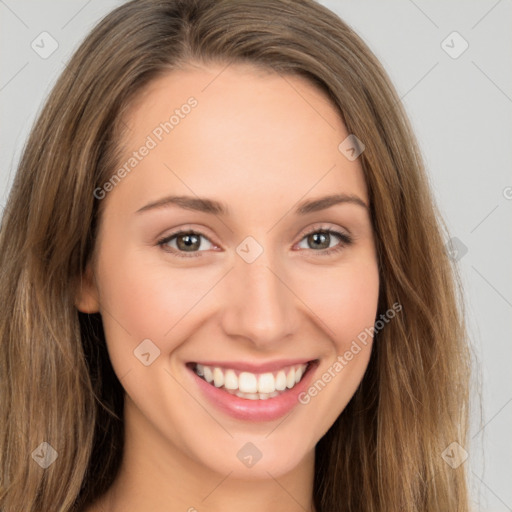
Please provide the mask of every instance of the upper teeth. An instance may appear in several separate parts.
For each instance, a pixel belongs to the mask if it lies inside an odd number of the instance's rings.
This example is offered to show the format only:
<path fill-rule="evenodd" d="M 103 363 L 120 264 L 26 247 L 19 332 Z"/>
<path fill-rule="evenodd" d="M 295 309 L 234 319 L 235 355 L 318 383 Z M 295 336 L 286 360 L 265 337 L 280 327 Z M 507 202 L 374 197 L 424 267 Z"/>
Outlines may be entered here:
<path fill-rule="evenodd" d="M 196 364 L 195 371 L 198 375 L 203 377 L 208 382 L 219 388 L 223 386 L 228 390 L 238 390 L 243 393 L 272 393 L 276 391 L 282 391 L 287 388 L 291 389 L 300 381 L 307 367 L 307 363 L 293 366 L 282 369 L 276 372 L 270 372 L 259 374 L 244 371 L 238 372 L 232 369 L 226 369 Z"/>

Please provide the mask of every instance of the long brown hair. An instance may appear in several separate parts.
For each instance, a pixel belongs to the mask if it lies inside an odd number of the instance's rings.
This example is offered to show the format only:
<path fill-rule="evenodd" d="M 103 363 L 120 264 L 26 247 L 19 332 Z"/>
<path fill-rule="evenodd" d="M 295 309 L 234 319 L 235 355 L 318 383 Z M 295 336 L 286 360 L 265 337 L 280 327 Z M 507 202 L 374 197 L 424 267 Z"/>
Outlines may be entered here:
<path fill-rule="evenodd" d="M 469 363 L 459 279 L 443 247 L 447 231 L 433 200 L 418 147 L 403 107 L 388 77 L 371 51 L 345 22 L 312 0 L 135 0 L 116 8 L 93 29 L 66 67 L 52 91 L 26 143 L 2 221 L 0 251 L 0 509 L 5 512 L 67 511 L 83 509 L 111 485 L 119 468 L 123 446 L 123 389 L 110 365 L 100 316 L 79 313 L 74 302 L 81 278 L 94 250 L 101 203 L 92 193 L 110 178 L 118 165 L 123 130 L 122 115 L 139 92 L 153 79 L 190 62 L 249 63 L 284 74 L 299 74 L 323 89 L 339 112 L 348 131 L 366 144 L 361 159 L 369 194 L 380 272 L 379 316 L 398 301 L 403 310 L 376 336 L 369 365 L 355 396 L 316 447 L 314 500 L 317 512 L 346 511 L 468 512 L 465 464 L 453 469 L 441 455 L 452 442 L 466 444 Z M 57 460 L 45 469 L 34 461 L 50 451 Z"/>

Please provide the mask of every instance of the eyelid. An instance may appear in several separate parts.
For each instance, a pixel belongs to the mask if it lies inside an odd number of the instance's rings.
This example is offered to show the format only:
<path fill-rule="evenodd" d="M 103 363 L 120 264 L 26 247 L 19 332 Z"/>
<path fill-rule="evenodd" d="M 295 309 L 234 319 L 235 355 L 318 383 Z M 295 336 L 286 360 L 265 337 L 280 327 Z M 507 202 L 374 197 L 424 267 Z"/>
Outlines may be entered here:
<path fill-rule="evenodd" d="M 306 250 L 306 252 L 318 253 L 318 255 L 328 255 L 344 248 L 353 242 L 354 238 L 346 228 L 342 228 L 324 223 L 319 223 L 303 229 L 298 236 L 298 240 L 294 245 L 294 247 L 306 237 L 317 232 L 326 232 L 338 237 L 340 241 L 336 246 L 316 251 L 312 249 Z M 199 256 L 204 252 L 209 251 L 192 251 L 187 253 L 186 251 L 178 251 L 172 248 L 165 249 L 165 245 L 173 239 L 181 234 L 194 234 L 207 240 L 216 248 L 221 247 L 207 235 L 201 231 L 186 225 L 166 235 L 158 238 L 157 245 L 167 252 L 182 257 L 192 257 Z"/>
<path fill-rule="evenodd" d="M 218 248 L 220 244 L 217 244 L 213 241 L 205 234 L 202 231 L 184 226 L 164 236 L 159 237 L 156 245 L 161 247 L 165 251 L 179 257 L 189 257 L 200 256 L 204 252 L 208 251 L 192 251 L 187 253 L 186 251 L 180 251 L 170 247 L 166 248 L 165 246 L 172 240 L 178 236 L 182 234 L 193 234 L 206 240 L 214 246 Z"/>
<path fill-rule="evenodd" d="M 312 254 L 315 257 L 327 257 L 335 255 L 346 249 L 354 243 L 355 237 L 345 228 L 329 225 L 325 223 L 321 223 L 319 224 L 315 224 L 304 229 L 300 234 L 297 244 L 301 243 L 309 235 L 320 232 L 327 233 L 332 236 L 333 235 L 339 239 L 339 243 L 334 246 L 319 250 L 315 250 L 311 249 L 307 250 L 301 250 L 298 252 L 303 253 L 300 257 L 310 258 Z"/>
<path fill-rule="evenodd" d="M 197 228 L 190 224 L 188 225 L 184 225 L 169 232 L 165 231 L 166 234 L 160 235 L 156 238 L 159 242 L 163 240 L 168 239 L 183 233 L 200 235 L 204 238 L 208 240 L 214 245 L 220 247 L 220 245 L 215 240 L 215 236 L 210 234 L 210 230 L 205 227 L 201 226 Z"/>
<path fill-rule="evenodd" d="M 318 231 L 334 232 L 338 232 L 344 235 L 348 238 L 353 238 L 349 230 L 340 226 L 333 225 L 328 223 L 324 223 L 320 222 L 321 223 L 314 224 L 300 231 L 298 237 L 299 237 L 298 241 L 300 242 L 304 237 L 309 235 Z"/>

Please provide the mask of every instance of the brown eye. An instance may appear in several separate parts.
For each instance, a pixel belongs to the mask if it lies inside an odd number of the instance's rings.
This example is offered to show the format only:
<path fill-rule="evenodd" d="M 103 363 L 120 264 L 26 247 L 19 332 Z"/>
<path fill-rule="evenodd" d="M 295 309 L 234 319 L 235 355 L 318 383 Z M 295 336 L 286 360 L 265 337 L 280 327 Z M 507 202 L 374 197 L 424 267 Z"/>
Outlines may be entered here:
<path fill-rule="evenodd" d="M 341 250 L 352 243 L 352 238 L 347 234 L 330 229 L 317 228 L 317 229 L 305 234 L 299 244 L 299 248 L 312 250 L 320 255 L 328 255 Z M 305 242 L 305 246 L 300 246 Z"/>
<path fill-rule="evenodd" d="M 176 244 L 179 250 L 188 251 L 193 251 L 199 249 L 201 244 L 200 235 L 192 234 L 181 234 L 176 237 Z"/>
<path fill-rule="evenodd" d="M 192 231 L 181 231 L 170 235 L 159 241 L 157 244 L 167 251 L 175 254 L 178 256 L 198 256 L 201 254 L 197 254 L 209 249 L 214 245 L 203 234 Z M 211 247 L 207 247 L 209 243 Z M 204 239 L 206 242 L 206 248 L 205 245 Z M 182 253 L 189 253 L 188 255 Z"/>
<path fill-rule="evenodd" d="M 330 247 L 331 235 L 326 232 L 317 232 L 306 236 L 308 244 L 311 248 L 320 249 L 326 249 Z"/>

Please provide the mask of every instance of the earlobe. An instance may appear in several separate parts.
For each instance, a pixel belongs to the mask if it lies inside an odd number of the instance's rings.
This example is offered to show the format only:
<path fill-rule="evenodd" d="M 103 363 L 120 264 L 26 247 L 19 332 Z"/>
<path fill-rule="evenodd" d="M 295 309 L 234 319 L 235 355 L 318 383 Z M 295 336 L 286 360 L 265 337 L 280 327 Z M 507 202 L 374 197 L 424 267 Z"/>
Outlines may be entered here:
<path fill-rule="evenodd" d="M 75 305 L 80 312 L 90 314 L 99 312 L 99 299 L 98 292 L 91 267 L 88 265 L 84 274 L 79 279 L 75 301 Z"/>

